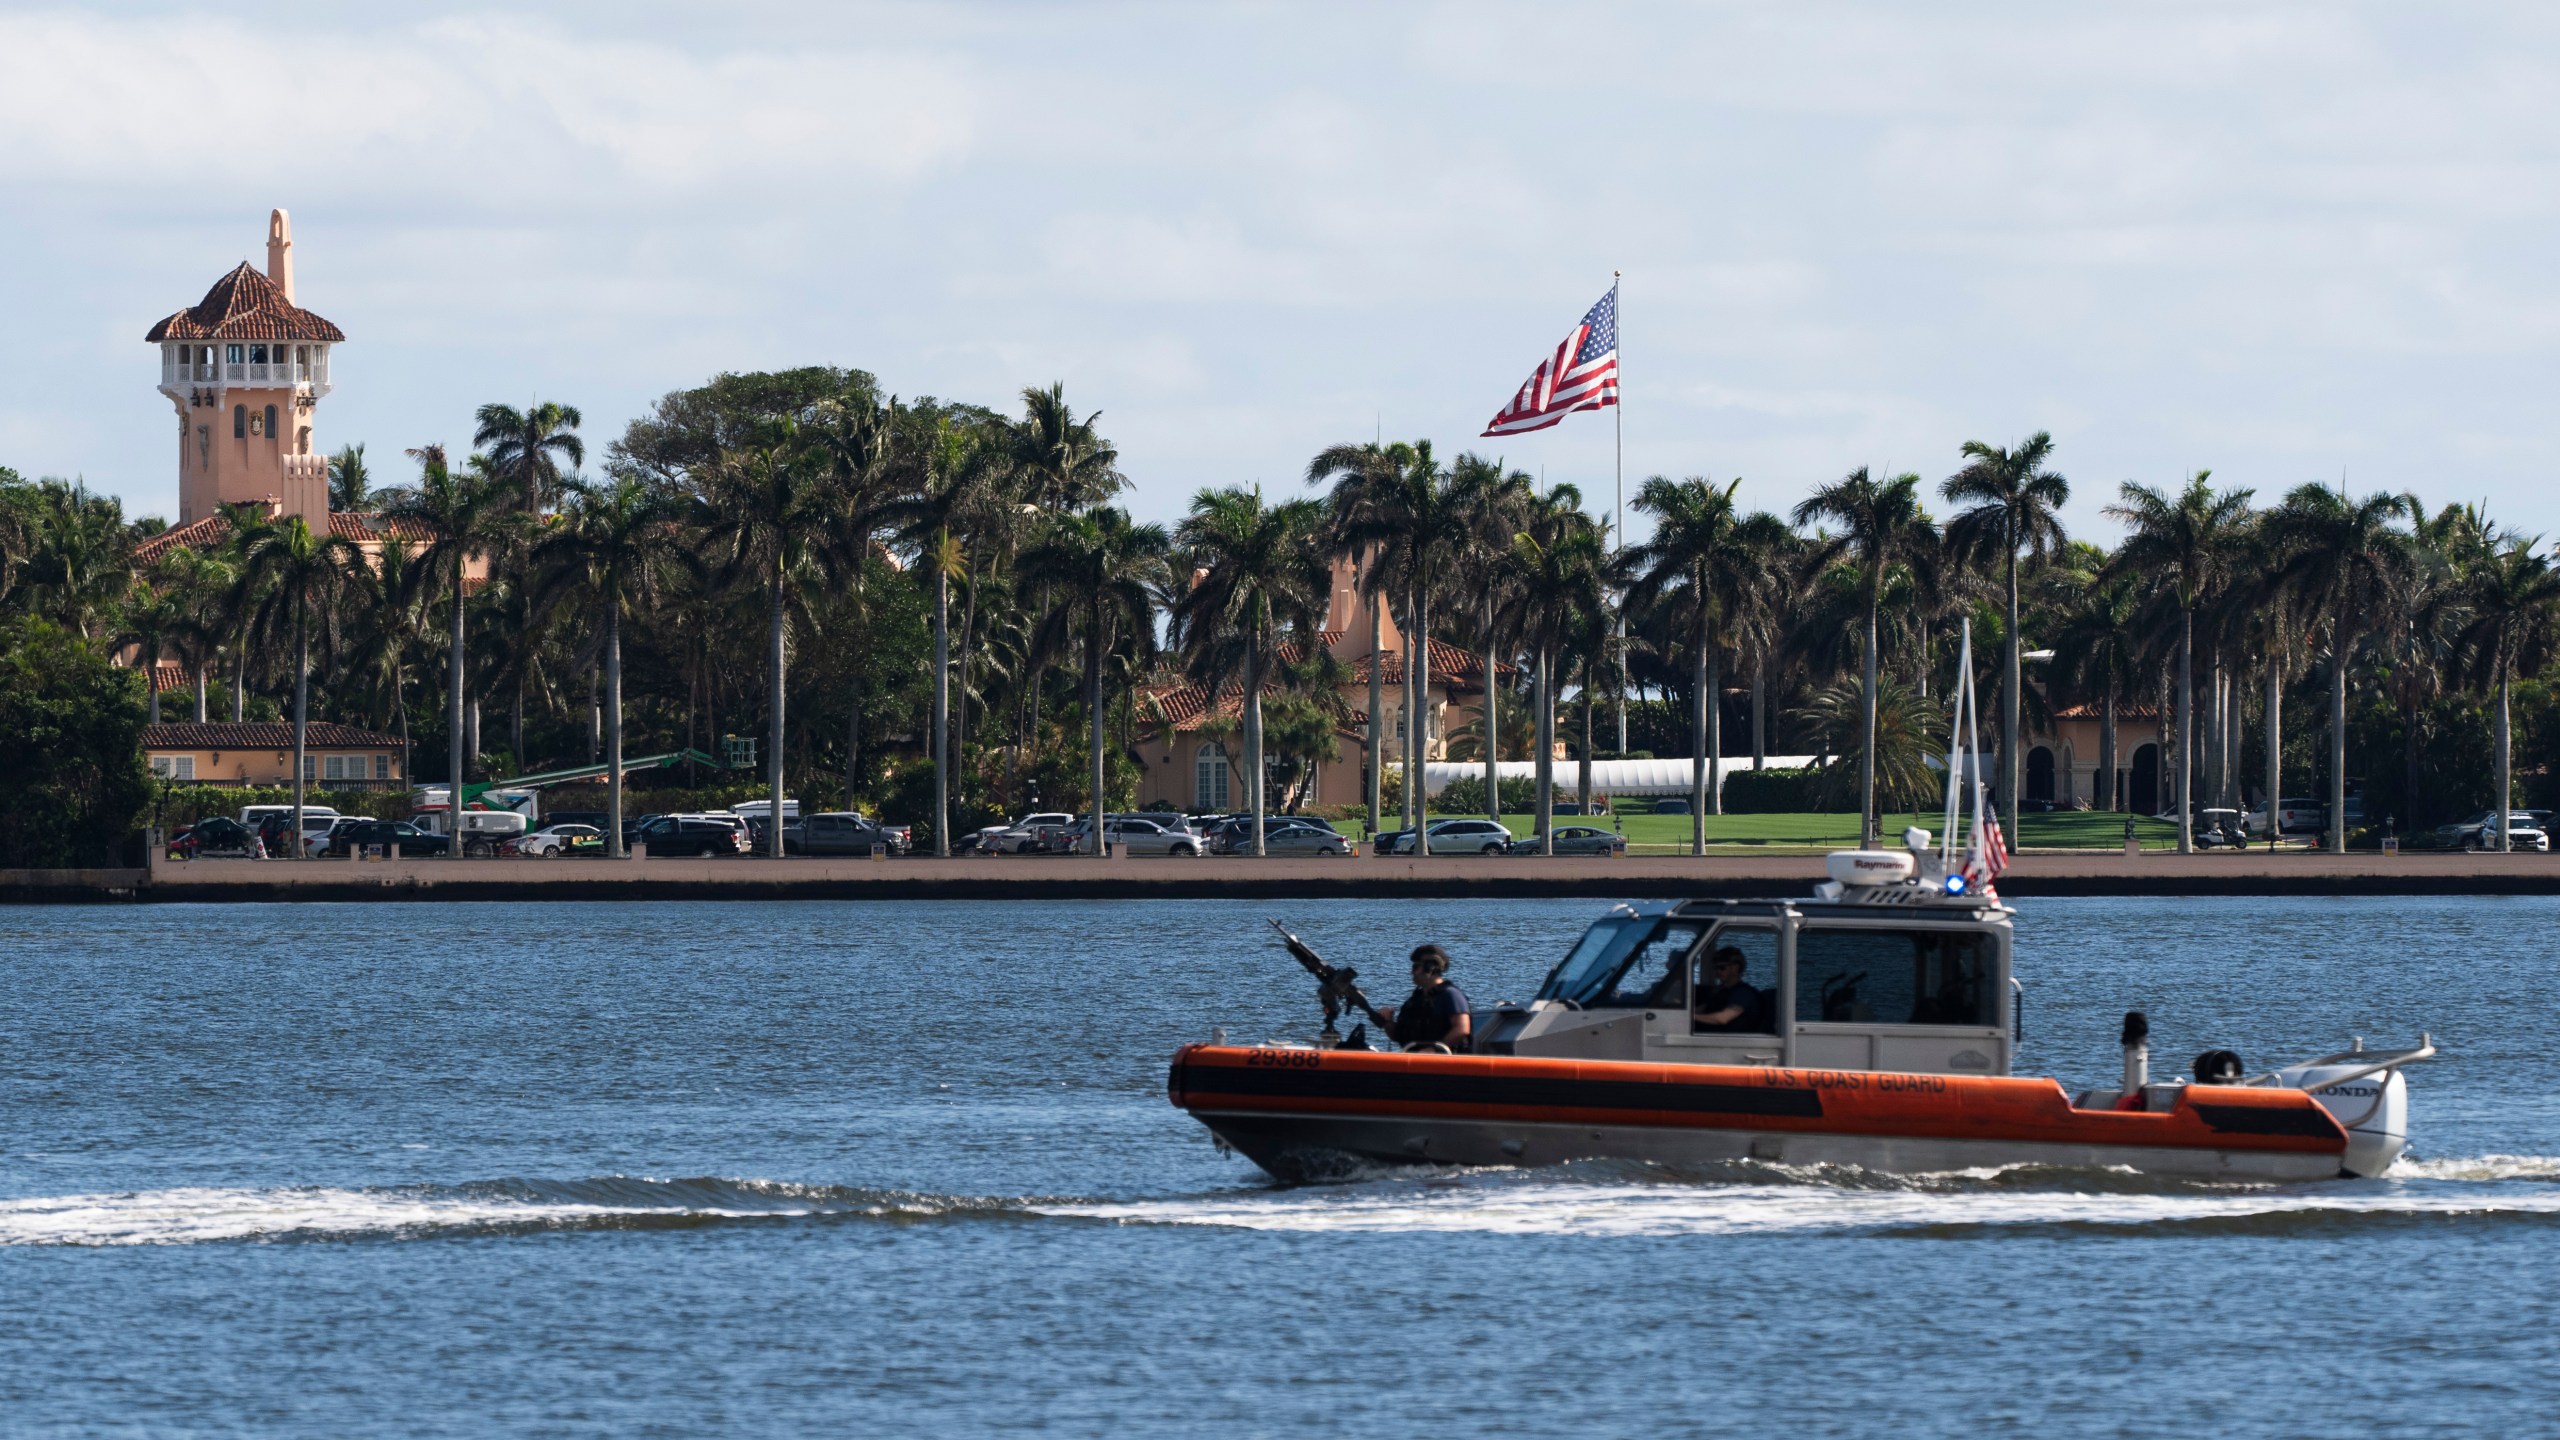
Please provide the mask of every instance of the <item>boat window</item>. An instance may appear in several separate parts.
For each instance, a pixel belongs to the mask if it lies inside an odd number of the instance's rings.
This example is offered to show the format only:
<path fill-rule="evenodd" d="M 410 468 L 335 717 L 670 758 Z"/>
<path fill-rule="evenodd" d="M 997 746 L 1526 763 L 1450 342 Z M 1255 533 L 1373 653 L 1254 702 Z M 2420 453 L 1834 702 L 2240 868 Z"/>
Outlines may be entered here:
<path fill-rule="evenodd" d="M 1777 938 L 1773 927 L 1726 925 L 1691 958 L 1692 1033 L 1775 1034 L 1778 991 Z M 1728 951 L 1739 951 L 1743 964 L 1740 987 L 1727 993 L 1718 984 L 1717 959 Z"/>
<path fill-rule="evenodd" d="M 1682 991 L 1687 959 L 1706 927 L 1701 921 L 1665 920 L 1649 933 L 1614 974 L 1611 987 L 1598 1003 L 1602 1007 L 1641 1008 L 1676 1004 Z"/>
<path fill-rule="evenodd" d="M 1630 951 L 1659 925 L 1658 919 L 1631 915 L 1611 915 L 1595 923 L 1551 973 L 1535 998 L 1542 1000 L 1570 1000 L 1587 1005 L 1602 992 Z"/>
<path fill-rule="evenodd" d="M 1994 937 L 1983 932 L 1947 929 L 1901 930 L 1806 927 L 1798 932 L 1796 943 L 1797 1020 L 1807 1022 L 1941 1025 L 1990 1028 L 1999 1025 L 1999 994 Z"/>

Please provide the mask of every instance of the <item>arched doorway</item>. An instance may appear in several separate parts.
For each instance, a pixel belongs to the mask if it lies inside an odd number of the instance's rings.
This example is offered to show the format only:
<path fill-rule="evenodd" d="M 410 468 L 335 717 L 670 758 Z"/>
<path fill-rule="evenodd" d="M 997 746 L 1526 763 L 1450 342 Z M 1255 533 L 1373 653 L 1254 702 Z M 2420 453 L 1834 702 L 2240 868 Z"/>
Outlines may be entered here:
<path fill-rule="evenodd" d="M 2136 748 L 2132 757 L 2126 795 L 2127 808 L 2134 813 L 2148 816 L 2157 814 L 2161 807 L 2160 782 L 2160 747 L 2156 744 L 2146 743 Z"/>
<path fill-rule="evenodd" d="M 2031 749 L 2026 759 L 2023 787 L 2025 799 L 2047 802 L 2055 800 L 2055 757 L 2050 747 L 2038 746 Z"/>

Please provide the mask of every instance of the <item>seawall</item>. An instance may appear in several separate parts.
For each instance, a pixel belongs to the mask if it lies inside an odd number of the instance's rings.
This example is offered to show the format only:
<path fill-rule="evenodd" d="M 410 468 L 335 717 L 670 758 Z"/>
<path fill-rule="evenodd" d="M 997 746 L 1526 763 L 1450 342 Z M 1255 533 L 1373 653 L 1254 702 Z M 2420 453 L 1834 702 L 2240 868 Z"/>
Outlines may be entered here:
<path fill-rule="evenodd" d="M 0 901 L 19 903 L 392 902 L 404 901 L 873 900 L 1574 897 L 1600 899 L 1769 897 L 1806 893 L 1823 873 L 1819 854 L 1695 857 L 1251 857 L 1157 858 L 1014 857 L 935 860 L 704 858 L 634 860 L 160 861 L 146 870 L 0 871 Z M 2560 855 L 2215 853 L 2186 856 L 2081 852 L 2022 855 L 1999 883 L 2006 896 L 2122 895 L 2143 896 L 2560 895 Z"/>

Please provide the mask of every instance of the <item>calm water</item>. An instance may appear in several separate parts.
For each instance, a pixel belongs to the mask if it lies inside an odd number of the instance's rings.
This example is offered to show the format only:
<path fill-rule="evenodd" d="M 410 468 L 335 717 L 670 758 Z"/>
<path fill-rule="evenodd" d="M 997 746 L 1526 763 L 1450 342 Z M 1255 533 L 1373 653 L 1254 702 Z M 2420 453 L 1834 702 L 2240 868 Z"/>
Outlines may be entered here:
<path fill-rule="evenodd" d="M 1609 1165 L 1276 1190 L 1161 1099 L 1169 1051 L 1221 1024 L 1239 1040 L 1307 1034 L 1311 988 L 1260 927 L 1283 914 L 1326 954 L 1392 975 L 1404 947 L 1440 938 L 1479 1001 L 1522 996 L 1598 908 L 1586 902 L 177 907 L 0 911 L 0 1423 L 9 1434 L 1281 1434 L 1328 1430 L 1575 1434 L 2453 1435 L 2547 1433 L 2560 1357 L 2560 1066 L 2553 1055 L 2555 901 L 2025 901 L 2019 956 L 2031 992 L 2024 1071 L 2106 1080 L 2121 1011 L 2148 1008 L 2163 1070 L 2212 1045 L 2265 1062 L 2434 1029 L 2448 1054 L 2414 1075 L 2418 1158 L 2389 1179 L 2284 1189 L 2164 1186 L 2117 1175 L 2009 1174 L 1901 1181 L 1765 1169 L 1688 1175 Z"/>

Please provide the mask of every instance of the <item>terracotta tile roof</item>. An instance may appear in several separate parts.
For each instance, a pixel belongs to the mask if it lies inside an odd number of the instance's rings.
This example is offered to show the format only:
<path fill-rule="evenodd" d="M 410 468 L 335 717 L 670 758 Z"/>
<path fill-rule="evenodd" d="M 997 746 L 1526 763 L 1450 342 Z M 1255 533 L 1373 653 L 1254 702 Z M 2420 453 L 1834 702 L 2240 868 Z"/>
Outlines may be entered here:
<path fill-rule="evenodd" d="M 2160 712 L 2153 706 L 2121 701 L 2116 705 L 2116 716 L 2119 723 L 2130 721 L 2150 721 L 2160 718 Z M 2098 703 L 2084 703 L 2071 706 L 2054 712 L 2057 720 L 2104 720 L 2104 706 Z"/>
<path fill-rule="evenodd" d="M 336 325 L 289 302 L 268 278 L 245 261 L 216 282 L 196 306 L 172 315 L 152 327 L 145 338 L 149 342 L 180 340 L 224 340 L 342 342 L 346 337 Z"/>
<path fill-rule="evenodd" d="M 328 517 L 332 535 L 360 542 L 371 542 L 394 538 L 413 543 L 425 543 L 434 540 L 437 533 L 434 527 L 416 517 L 392 515 L 376 512 L 334 512 Z"/>
<path fill-rule="evenodd" d="M 146 749 L 257 750 L 291 750 L 294 727 L 288 722 L 174 722 L 142 726 L 141 745 Z M 306 725 L 306 747 L 379 749 L 400 747 L 399 737 L 341 724 L 315 721 Z"/>
<path fill-rule="evenodd" d="M 182 662 L 157 661 L 152 668 L 151 681 L 155 693 L 165 694 L 180 691 L 193 692 L 193 675 Z"/>
<path fill-rule="evenodd" d="M 1435 639 L 1429 642 L 1427 657 L 1431 681 L 1476 688 L 1482 688 L 1482 668 L 1479 655 Z M 1349 663 L 1356 683 L 1366 686 L 1371 663 L 1381 658 L 1388 667 L 1385 677 L 1390 683 L 1399 683 L 1404 673 L 1405 657 L 1402 651 L 1390 649 L 1377 654 L 1352 657 Z M 1517 675 L 1517 667 L 1507 662 L 1496 660 L 1497 676 L 1508 677 Z"/>
<path fill-rule="evenodd" d="M 436 533 L 431 526 L 413 517 L 393 516 L 375 512 L 334 512 L 328 517 L 331 534 L 361 543 L 372 543 L 391 537 L 418 544 L 432 540 Z M 231 533 L 228 519 L 219 513 L 167 530 L 136 545 L 135 560 L 146 565 L 176 547 L 200 548 L 219 544 Z"/>
<path fill-rule="evenodd" d="M 170 529 L 137 543 L 133 553 L 137 562 L 147 564 L 174 549 L 203 547 L 218 544 L 230 533 L 229 521 L 219 513 Z"/>

